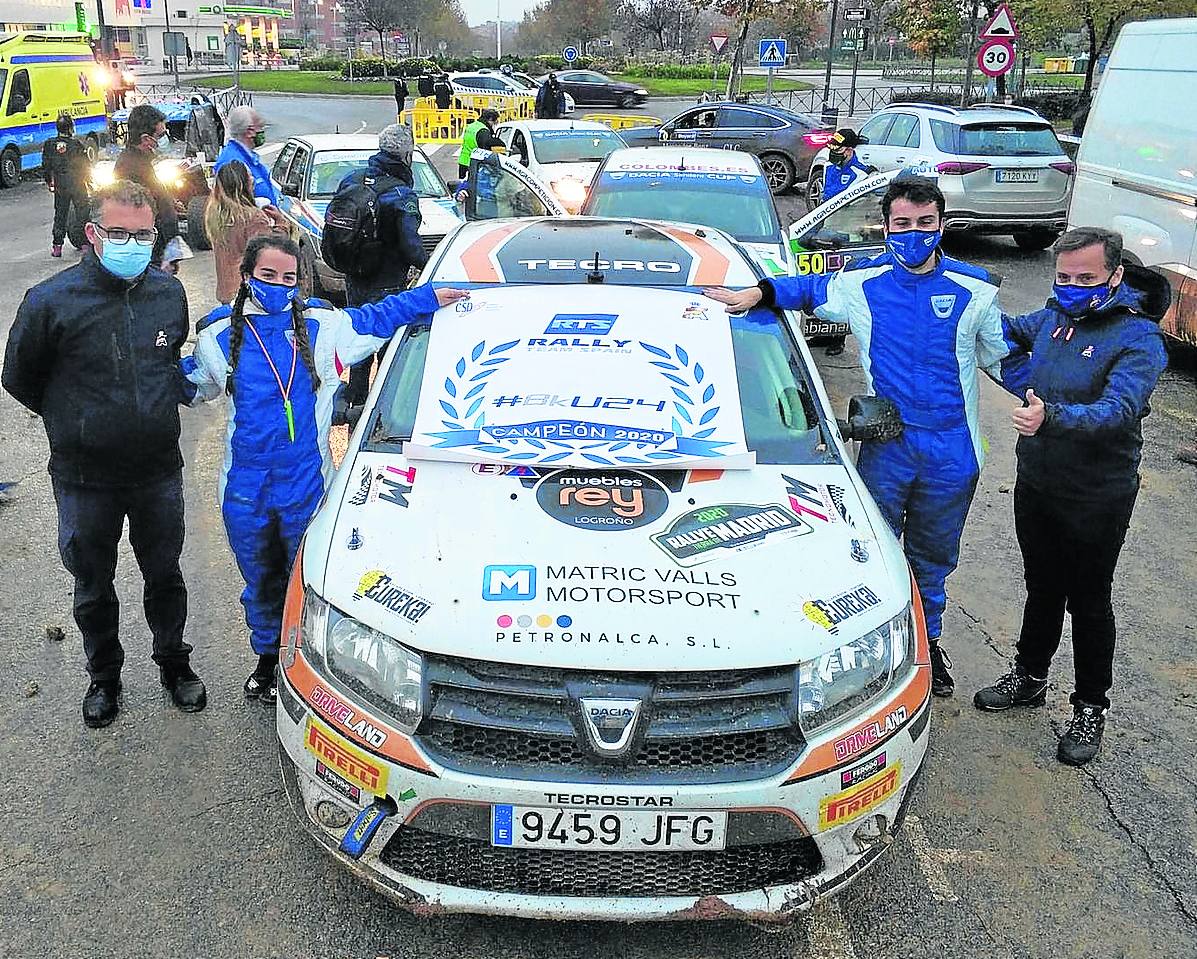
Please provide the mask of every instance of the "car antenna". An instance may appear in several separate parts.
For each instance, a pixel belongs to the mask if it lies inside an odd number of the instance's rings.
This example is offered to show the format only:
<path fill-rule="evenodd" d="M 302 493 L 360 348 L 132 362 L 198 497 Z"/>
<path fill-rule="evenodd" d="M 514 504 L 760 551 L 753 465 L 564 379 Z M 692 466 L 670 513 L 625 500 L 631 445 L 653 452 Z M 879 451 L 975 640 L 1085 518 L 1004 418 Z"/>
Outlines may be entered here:
<path fill-rule="evenodd" d="M 679 172 L 683 172 L 685 170 L 684 163 L 684 153 L 680 158 L 679 162 L 679 166 L 678 168 Z"/>
<path fill-rule="evenodd" d="M 605 275 L 599 269 L 599 251 L 596 250 L 592 265 L 593 269 L 587 275 L 587 284 L 601 284 L 605 282 Z"/>

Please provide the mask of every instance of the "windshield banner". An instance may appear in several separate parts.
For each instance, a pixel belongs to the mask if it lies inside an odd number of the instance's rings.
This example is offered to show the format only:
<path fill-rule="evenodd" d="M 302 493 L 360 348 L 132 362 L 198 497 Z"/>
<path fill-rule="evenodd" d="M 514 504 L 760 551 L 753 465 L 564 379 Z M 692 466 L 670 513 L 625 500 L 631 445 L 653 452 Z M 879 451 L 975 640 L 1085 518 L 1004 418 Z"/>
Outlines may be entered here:
<path fill-rule="evenodd" d="M 729 322 L 725 314 L 691 292 L 654 291 L 650 297 L 632 289 L 596 285 L 570 288 L 558 307 L 548 306 L 544 295 L 531 302 L 525 290 L 478 289 L 471 298 L 439 311 L 432 327 L 412 440 L 404 445 L 407 457 L 582 467 L 749 468 L 755 461 L 744 436 Z"/>

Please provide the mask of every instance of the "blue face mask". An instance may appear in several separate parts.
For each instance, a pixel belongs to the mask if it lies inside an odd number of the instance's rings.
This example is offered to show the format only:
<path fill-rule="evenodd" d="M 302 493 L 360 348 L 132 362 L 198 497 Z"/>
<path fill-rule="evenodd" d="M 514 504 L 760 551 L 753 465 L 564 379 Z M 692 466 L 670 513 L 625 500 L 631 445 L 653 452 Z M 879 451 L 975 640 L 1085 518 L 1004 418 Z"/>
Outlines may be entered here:
<path fill-rule="evenodd" d="M 1079 317 L 1089 310 L 1096 309 L 1108 301 L 1113 292 L 1108 279 L 1105 283 L 1094 286 L 1083 286 L 1072 284 L 1053 284 L 1053 293 L 1062 311 L 1070 317 Z"/>
<path fill-rule="evenodd" d="M 149 266 L 153 250 L 152 246 L 143 245 L 131 239 L 127 243 L 119 245 L 107 240 L 101 240 L 101 249 L 98 255 L 101 265 L 110 273 L 124 280 L 131 280 L 143 274 Z"/>
<path fill-rule="evenodd" d="M 941 239 L 942 231 L 925 231 L 912 230 L 900 232 L 889 232 L 886 237 L 886 247 L 899 263 L 909 269 L 915 269 L 923 265 L 933 254 Z"/>
<path fill-rule="evenodd" d="M 298 287 L 268 282 L 254 277 L 249 277 L 247 283 L 253 298 L 267 314 L 279 314 L 289 310 L 298 292 Z"/>

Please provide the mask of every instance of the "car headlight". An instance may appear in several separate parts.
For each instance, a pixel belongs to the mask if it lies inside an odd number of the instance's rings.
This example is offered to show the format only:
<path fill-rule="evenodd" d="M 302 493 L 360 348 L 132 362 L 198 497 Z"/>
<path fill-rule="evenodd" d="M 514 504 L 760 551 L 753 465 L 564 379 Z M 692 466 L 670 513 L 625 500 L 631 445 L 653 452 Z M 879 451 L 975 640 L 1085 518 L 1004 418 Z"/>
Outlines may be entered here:
<path fill-rule="evenodd" d="M 811 733 L 872 702 L 904 678 L 915 658 L 914 644 L 915 640 L 910 605 L 885 624 L 814 659 L 799 664 L 798 724 L 805 733 Z"/>
<path fill-rule="evenodd" d="M 643 88 L 639 88 L 634 91 L 635 95 L 647 97 L 649 92 Z"/>
<path fill-rule="evenodd" d="M 579 206 L 585 201 L 587 194 L 587 188 L 582 182 L 571 177 L 567 177 L 558 180 L 552 181 L 551 186 L 554 192 L 565 204 Z"/>
<path fill-rule="evenodd" d="M 340 612 L 309 589 L 306 593 L 302 622 L 302 644 L 309 661 L 365 700 L 383 710 L 404 732 L 413 733 L 421 720 L 423 702 L 422 687 L 423 661 L 419 654 L 403 646 L 388 636 Z"/>

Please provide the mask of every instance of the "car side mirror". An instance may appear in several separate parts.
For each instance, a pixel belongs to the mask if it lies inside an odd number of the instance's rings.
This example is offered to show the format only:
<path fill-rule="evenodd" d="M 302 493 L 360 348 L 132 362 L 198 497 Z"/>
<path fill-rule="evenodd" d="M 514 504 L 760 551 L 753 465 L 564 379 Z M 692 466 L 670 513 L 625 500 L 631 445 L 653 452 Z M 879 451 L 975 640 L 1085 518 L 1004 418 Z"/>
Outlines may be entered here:
<path fill-rule="evenodd" d="M 869 441 L 881 442 L 896 439 L 902 435 L 904 427 L 899 410 L 893 402 L 882 397 L 858 395 L 852 397 L 849 402 L 847 421 L 839 420 L 838 424 L 841 434 L 846 440 Z"/>

